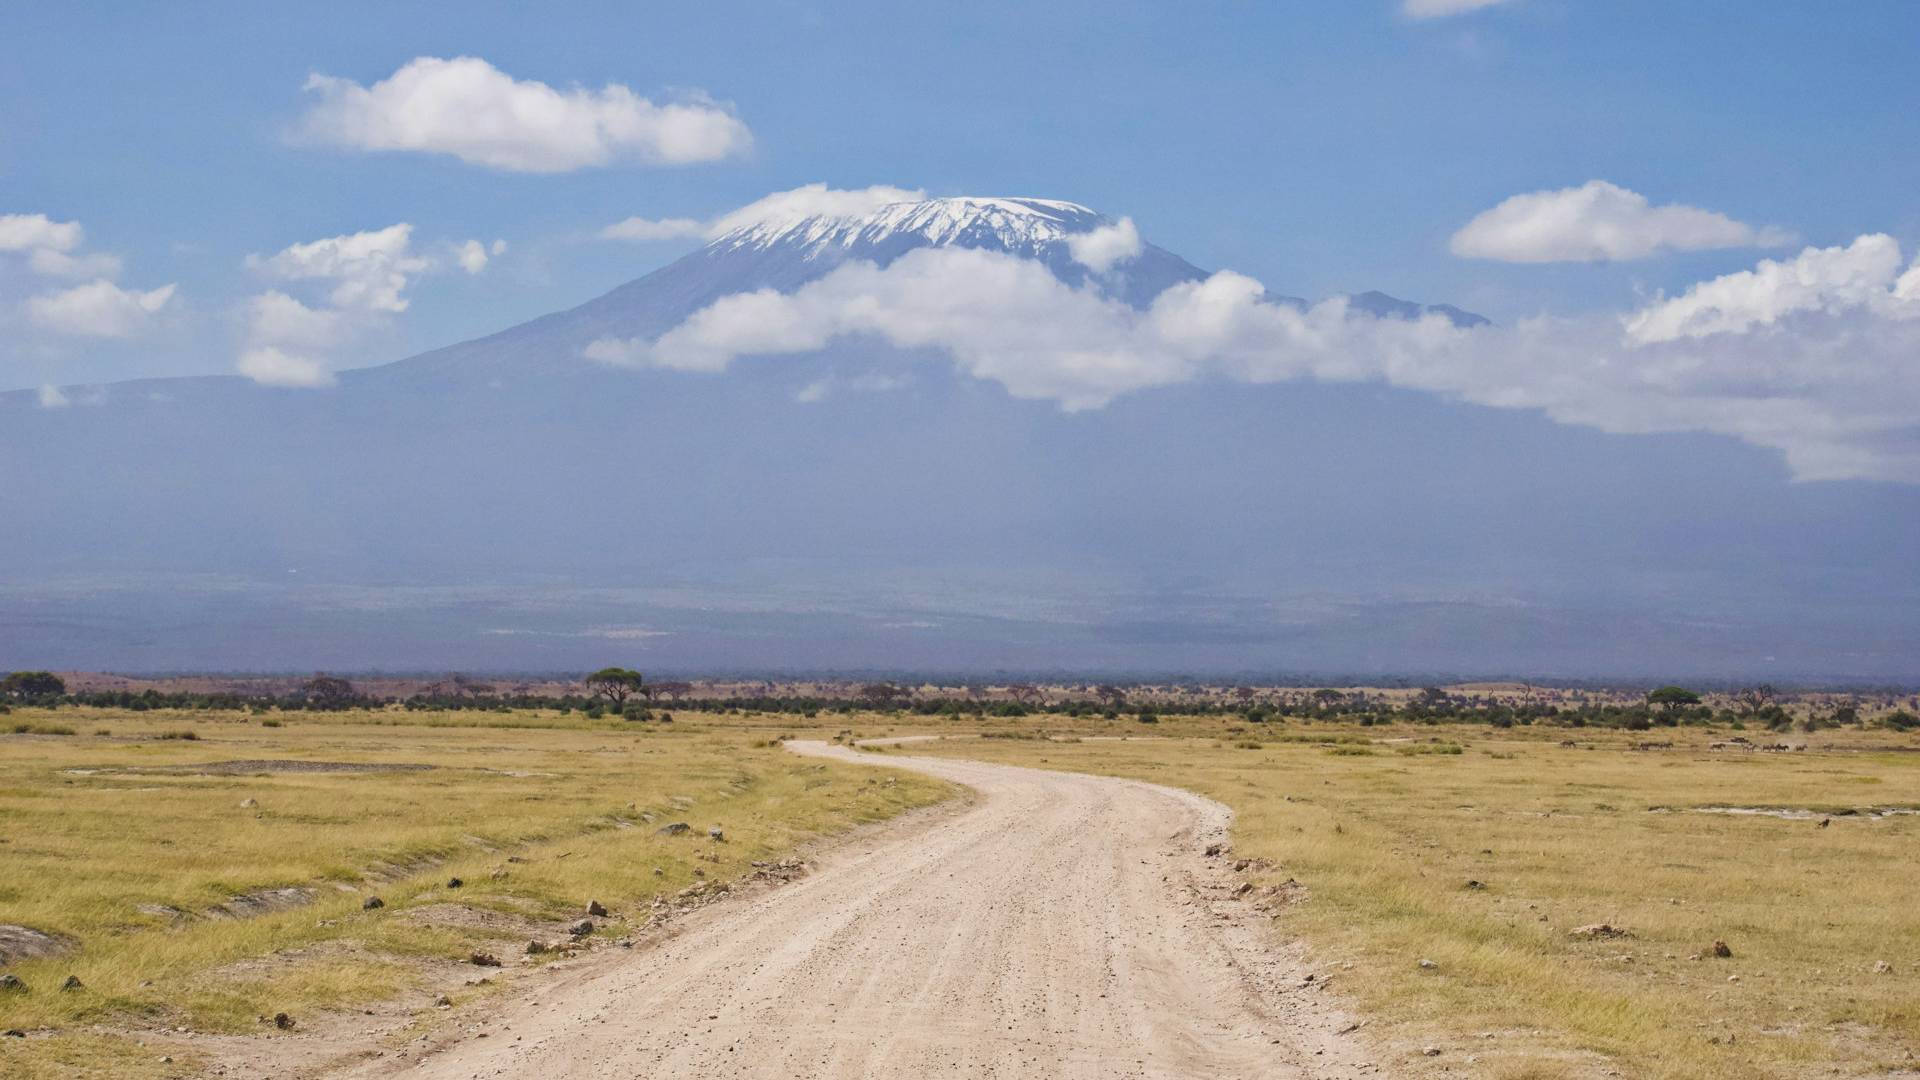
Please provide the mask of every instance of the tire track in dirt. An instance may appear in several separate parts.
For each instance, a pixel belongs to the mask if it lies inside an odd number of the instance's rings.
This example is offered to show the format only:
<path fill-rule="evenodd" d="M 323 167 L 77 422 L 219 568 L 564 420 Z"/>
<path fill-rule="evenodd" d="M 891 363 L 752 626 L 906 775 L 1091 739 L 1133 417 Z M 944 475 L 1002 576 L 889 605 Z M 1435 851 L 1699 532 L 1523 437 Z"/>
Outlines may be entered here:
<path fill-rule="evenodd" d="M 1298 955 L 1271 942 L 1262 918 L 1232 893 L 1236 875 L 1203 850 L 1226 840 L 1227 808 L 1189 792 L 1133 781 L 949 759 L 865 754 L 826 743 L 795 741 L 793 752 L 850 763 L 910 769 L 968 786 L 978 797 L 964 811 L 877 833 L 824 858 L 801 882 L 705 910 L 669 938 L 610 965 L 567 976 L 530 1001 L 504 1004 L 484 1023 L 490 1037 L 466 1039 L 422 1057 L 365 1063 L 354 1075 L 440 1078 L 869 1077 L 1273 1078 L 1315 1080 L 1379 1075 L 1343 1031 L 1348 1022 L 1305 977 Z"/>

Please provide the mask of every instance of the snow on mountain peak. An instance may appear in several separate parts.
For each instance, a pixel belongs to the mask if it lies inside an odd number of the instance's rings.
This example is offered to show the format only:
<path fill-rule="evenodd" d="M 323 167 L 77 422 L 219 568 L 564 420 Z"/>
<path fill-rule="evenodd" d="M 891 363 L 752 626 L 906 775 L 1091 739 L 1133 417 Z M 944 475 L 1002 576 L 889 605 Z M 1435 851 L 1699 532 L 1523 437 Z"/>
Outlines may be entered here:
<path fill-rule="evenodd" d="M 850 215 L 816 215 L 794 219 L 769 219 L 740 226 L 717 239 L 713 246 L 726 249 L 788 247 L 801 247 L 809 258 L 834 250 L 882 246 L 985 246 L 1026 253 L 1100 226 L 1107 219 L 1090 208 L 1062 200 L 998 197 L 950 197 L 887 204 L 869 213 Z"/>

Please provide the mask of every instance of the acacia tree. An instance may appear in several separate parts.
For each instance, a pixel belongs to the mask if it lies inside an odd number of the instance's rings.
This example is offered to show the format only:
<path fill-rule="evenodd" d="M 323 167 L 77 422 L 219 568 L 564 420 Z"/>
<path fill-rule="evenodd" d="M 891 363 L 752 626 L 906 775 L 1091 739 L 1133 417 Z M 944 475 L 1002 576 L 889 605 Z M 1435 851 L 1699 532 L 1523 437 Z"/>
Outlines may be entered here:
<path fill-rule="evenodd" d="M 325 710 L 342 710 L 352 704 L 358 697 L 356 689 L 351 682 L 343 678 L 321 674 L 311 679 L 302 685 L 301 693 L 310 708 Z"/>
<path fill-rule="evenodd" d="M 1769 684 L 1761 684 L 1745 688 L 1735 692 L 1734 699 L 1743 714 L 1749 717 L 1755 717 L 1764 710 L 1773 705 L 1777 694 L 1775 688 Z"/>
<path fill-rule="evenodd" d="M 1658 706 L 1668 715 L 1675 714 L 1686 708 L 1700 704 L 1701 699 L 1699 694 L 1683 687 L 1668 685 L 1649 692 L 1646 698 L 1649 704 Z"/>
<path fill-rule="evenodd" d="M 912 697 L 910 692 L 889 683 L 877 682 L 864 685 L 859 690 L 857 695 L 860 701 L 874 709 L 889 709 L 903 699 Z"/>
<path fill-rule="evenodd" d="M 66 686 L 58 676 L 46 671 L 16 671 L 0 679 L 0 697 L 21 701 L 58 697 L 66 692 Z"/>
<path fill-rule="evenodd" d="M 643 676 L 635 670 L 618 667 L 607 667 L 588 675 L 585 680 L 586 686 L 593 695 L 607 699 L 617 709 L 624 708 L 626 701 L 633 693 L 642 691 L 645 685 Z"/>

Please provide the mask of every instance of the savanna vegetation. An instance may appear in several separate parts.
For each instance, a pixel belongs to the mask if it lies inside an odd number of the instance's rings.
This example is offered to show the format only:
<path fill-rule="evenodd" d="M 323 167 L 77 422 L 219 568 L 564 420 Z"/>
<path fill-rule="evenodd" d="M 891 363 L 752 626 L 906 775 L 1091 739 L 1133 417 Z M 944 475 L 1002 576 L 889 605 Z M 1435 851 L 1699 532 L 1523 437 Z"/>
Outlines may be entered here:
<path fill-rule="evenodd" d="M 0 1041 L 0 1076 L 195 1076 L 219 1034 L 323 1030 L 328 1017 L 375 1008 L 409 1033 L 441 1016 L 436 997 L 456 1003 L 510 985 L 519 972 L 567 953 L 571 928 L 595 901 L 611 913 L 578 940 L 591 945 L 625 938 L 657 917 L 655 898 L 702 897 L 789 855 L 804 841 L 940 799 L 947 789 L 935 781 L 807 760 L 784 752 L 764 733 L 537 712 L 475 714 L 355 710 L 285 714 L 63 707 L 16 709 L 17 734 L 0 737 L 0 940 L 8 983 L 0 992 Z M 555 945 L 554 954 L 526 958 L 530 939 Z M 501 960 L 502 968 L 474 966 L 476 954 Z"/>
<path fill-rule="evenodd" d="M 560 943 L 591 899 L 609 909 L 586 942 L 616 941 L 648 923 L 657 902 L 749 875 L 807 840 L 942 798 L 949 789 L 907 774 L 826 764 L 784 754 L 779 739 L 938 734 L 949 740 L 875 749 L 874 761 L 927 752 L 1148 779 L 1209 794 L 1236 810 L 1233 856 L 1280 936 L 1306 942 L 1321 982 L 1350 1002 L 1396 1074 L 1554 1080 L 1628 1076 L 1681 1080 L 1900 1075 L 1920 1049 L 1920 910 L 1908 901 L 1920 878 L 1920 740 L 1905 696 L 1662 687 L 1621 693 L 1320 688 L 1211 693 L 1203 702 L 1142 686 L 936 692 L 871 682 L 835 694 L 768 689 L 717 696 L 610 668 L 607 687 L 543 696 L 452 678 L 391 701 L 307 679 L 272 698 L 182 708 L 144 692 L 121 704 L 32 679 L 14 688 L 0 759 L 0 937 L 21 988 L 0 993 L 0 1053 L 5 1075 L 190 1075 L 222 1032 L 280 1038 L 279 1014 L 304 1032 L 365 1008 L 393 1019 L 396 1043 L 566 953 L 523 957 L 529 939 Z M 503 960 L 503 969 L 474 967 L 476 952 Z"/>

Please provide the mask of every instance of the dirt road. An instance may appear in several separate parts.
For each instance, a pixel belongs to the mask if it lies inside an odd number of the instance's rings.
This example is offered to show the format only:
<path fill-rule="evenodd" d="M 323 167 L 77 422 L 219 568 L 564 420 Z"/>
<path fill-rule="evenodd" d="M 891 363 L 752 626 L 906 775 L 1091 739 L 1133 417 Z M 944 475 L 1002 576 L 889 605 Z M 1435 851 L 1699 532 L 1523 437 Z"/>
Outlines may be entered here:
<path fill-rule="evenodd" d="M 798 754 L 919 770 L 969 786 L 979 797 L 964 811 L 881 832 L 830 856 L 806 880 L 708 910 L 675 937 L 540 992 L 538 1001 L 507 1005 L 484 1022 L 486 1033 L 413 1060 L 385 1059 L 362 1074 L 452 1077 L 668 1077 L 1327 1078 L 1377 1075 L 1338 1031 L 1345 1026 L 1290 956 L 1261 937 L 1263 919 L 1231 895 L 1235 874 L 1204 848 L 1226 840 L 1226 808 L 1192 794 L 1134 782 L 935 758 L 863 754 L 823 743 L 794 742 Z"/>

